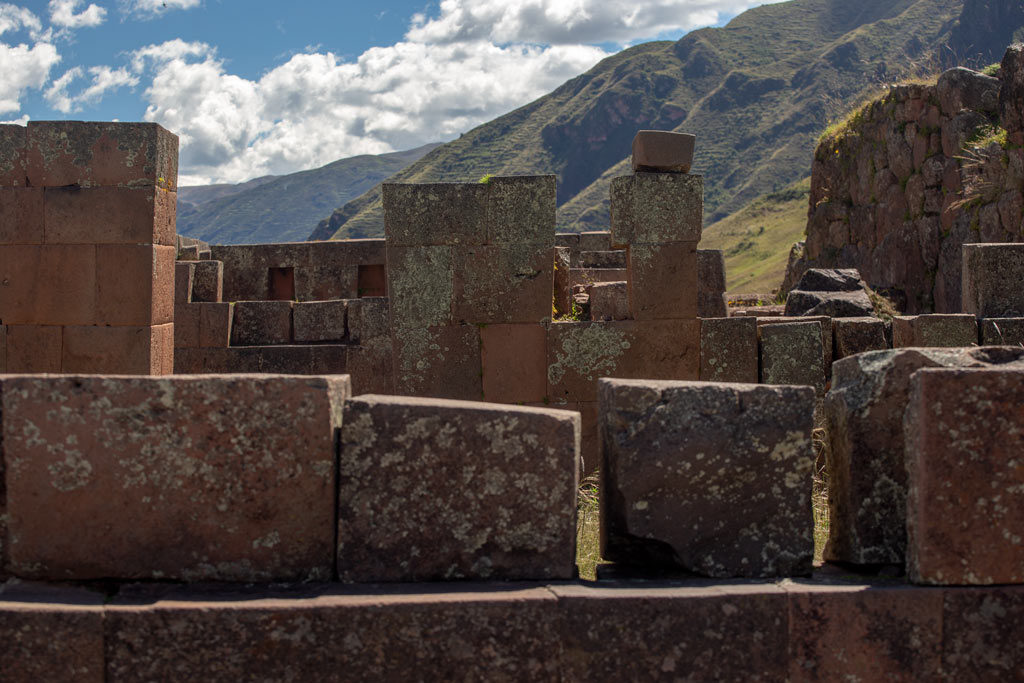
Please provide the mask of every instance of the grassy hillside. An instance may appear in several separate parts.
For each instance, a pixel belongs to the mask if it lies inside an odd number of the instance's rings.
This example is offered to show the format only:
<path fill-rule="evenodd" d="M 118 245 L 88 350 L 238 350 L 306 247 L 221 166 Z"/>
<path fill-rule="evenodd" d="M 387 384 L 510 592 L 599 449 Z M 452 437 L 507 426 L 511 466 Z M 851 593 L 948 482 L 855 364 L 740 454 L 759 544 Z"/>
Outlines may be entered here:
<path fill-rule="evenodd" d="M 487 173 L 553 173 L 558 176 L 559 230 L 606 229 L 608 220 L 607 199 L 610 178 L 627 172 L 631 138 L 638 129 L 649 128 L 697 133 L 698 140 L 693 172 L 705 174 L 706 222 L 713 223 L 760 196 L 781 189 L 807 176 L 817 136 L 829 119 L 848 109 L 864 90 L 911 75 L 947 41 L 964 0 L 793 0 L 749 10 L 721 28 L 696 30 L 676 42 L 649 42 L 616 54 L 542 98 L 486 124 L 441 147 L 390 179 L 396 182 L 473 181 Z M 317 238 L 377 236 L 384 231 L 378 186 L 334 212 L 314 233 Z"/>
<path fill-rule="evenodd" d="M 382 155 L 365 155 L 339 160 L 320 168 L 282 176 L 260 178 L 238 186 L 207 186 L 188 189 L 179 205 L 177 228 L 179 233 L 217 244 L 242 244 L 301 241 L 307 237 L 325 213 L 363 193 L 420 158 L 438 145 L 432 144 L 412 150 Z"/>
<path fill-rule="evenodd" d="M 732 293 L 768 293 L 778 288 L 784 276 L 789 252 L 793 243 L 803 239 L 807 220 L 810 181 L 808 177 L 778 192 L 769 194 L 754 200 L 735 213 L 704 228 L 700 245 L 701 249 L 719 249 L 724 252 L 727 278 L 727 292 Z"/>

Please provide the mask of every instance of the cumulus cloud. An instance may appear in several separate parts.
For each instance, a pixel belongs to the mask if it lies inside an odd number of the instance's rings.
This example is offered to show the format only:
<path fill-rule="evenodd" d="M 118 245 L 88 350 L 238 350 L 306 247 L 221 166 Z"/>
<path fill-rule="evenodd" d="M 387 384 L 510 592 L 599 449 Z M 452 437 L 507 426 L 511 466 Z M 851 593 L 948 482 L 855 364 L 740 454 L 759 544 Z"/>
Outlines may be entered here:
<path fill-rule="evenodd" d="M 24 28 L 30 31 L 34 37 L 38 35 L 42 28 L 41 22 L 37 16 L 28 9 L 7 3 L 0 3 L 0 35 L 5 33 L 19 30 Z"/>
<path fill-rule="evenodd" d="M 0 70 L 0 115 L 19 111 L 21 107 L 21 98 L 27 88 L 41 88 L 46 84 L 51 68 L 61 60 L 56 48 L 48 42 L 38 42 L 30 47 L 26 44 L 12 45 L 0 43 L 0 62 L 3 66 Z M 25 28 L 31 31 L 39 30 L 40 26 L 37 19 L 29 12 L 22 14 L 6 11 L 12 6 L 0 4 L 0 33 L 10 30 Z"/>
<path fill-rule="evenodd" d="M 199 6 L 202 0 L 122 0 L 121 5 L 124 12 L 143 17 L 154 17 L 171 10 L 184 10 Z"/>
<path fill-rule="evenodd" d="M 103 23 L 107 10 L 95 4 L 89 4 L 82 12 L 75 13 L 78 7 L 85 0 L 49 0 L 50 20 L 53 25 L 68 29 L 73 29 L 98 26 Z"/>
<path fill-rule="evenodd" d="M 68 95 L 69 87 L 73 81 L 84 76 L 86 72 L 82 67 L 73 67 L 53 82 L 44 95 L 48 103 L 55 109 L 65 114 L 81 110 L 85 105 L 98 103 L 107 92 L 125 86 L 136 86 L 140 78 L 124 67 L 116 69 L 105 65 L 90 67 L 87 71 L 91 78 L 91 84 L 75 95 Z"/>

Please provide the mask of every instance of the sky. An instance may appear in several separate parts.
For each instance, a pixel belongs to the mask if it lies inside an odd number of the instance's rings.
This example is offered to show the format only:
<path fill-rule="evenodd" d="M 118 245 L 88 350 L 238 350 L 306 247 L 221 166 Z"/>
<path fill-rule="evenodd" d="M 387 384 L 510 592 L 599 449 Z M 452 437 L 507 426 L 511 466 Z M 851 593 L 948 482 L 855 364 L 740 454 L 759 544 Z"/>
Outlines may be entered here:
<path fill-rule="evenodd" d="M 318 167 L 341 158 L 409 149 L 429 142 L 446 141 L 545 94 L 619 50 L 652 39 L 676 39 L 698 27 L 718 25 L 764 0 L 377 0 L 371 2 L 292 0 L 0 0 L 0 122 L 24 123 L 33 119 L 155 121 L 180 136 L 179 183 L 185 185 L 230 182 Z"/>

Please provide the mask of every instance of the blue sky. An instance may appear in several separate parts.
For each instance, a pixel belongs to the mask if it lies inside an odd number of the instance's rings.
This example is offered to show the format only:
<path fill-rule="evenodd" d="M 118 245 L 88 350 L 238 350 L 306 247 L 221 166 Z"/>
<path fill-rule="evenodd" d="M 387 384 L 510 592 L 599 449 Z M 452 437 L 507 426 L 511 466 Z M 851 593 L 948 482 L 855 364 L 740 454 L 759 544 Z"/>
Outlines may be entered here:
<path fill-rule="evenodd" d="M 361 153 L 381 153 L 449 139 L 540 96 L 624 47 L 651 39 L 676 39 L 692 28 L 719 24 L 763 0 L 473 0 L 342 2 L 239 0 L 0 0 L 0 121 L 24 122 L 30 119 L 140 120 L 157 121 L 180 136 L 180 183 L 237 182 L 268 173 L 289 173 Z"/>

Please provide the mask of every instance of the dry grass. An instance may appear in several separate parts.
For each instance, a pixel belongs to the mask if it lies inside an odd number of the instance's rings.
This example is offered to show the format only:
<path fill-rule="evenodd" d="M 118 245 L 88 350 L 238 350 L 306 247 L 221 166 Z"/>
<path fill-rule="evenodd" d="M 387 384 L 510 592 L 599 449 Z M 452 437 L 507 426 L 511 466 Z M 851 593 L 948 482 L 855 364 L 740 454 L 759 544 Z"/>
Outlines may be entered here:
<path fill-rule="evenodd" d="M 578 495 L 576 561 L 580 578 L 586 580 L 596 580 L 596 566 L 601 563 L 599 540 L 599 510 L 598 475 L 594 473 L 584 478 L 580 485 Z"/>
<path fill-rule="evenodd" d="M 821 425 L 812 431 L 812 442 L 815 454 L 814 472 L 812 479 L 812 502 L 814 549 L 814 562 L 817 566 L 823 562 L 823 552 L 828 538 L 830 521 L 828 503 L 828 477 L 826 465 L 826 450 L 828 446 L 825 429 Z"/>

